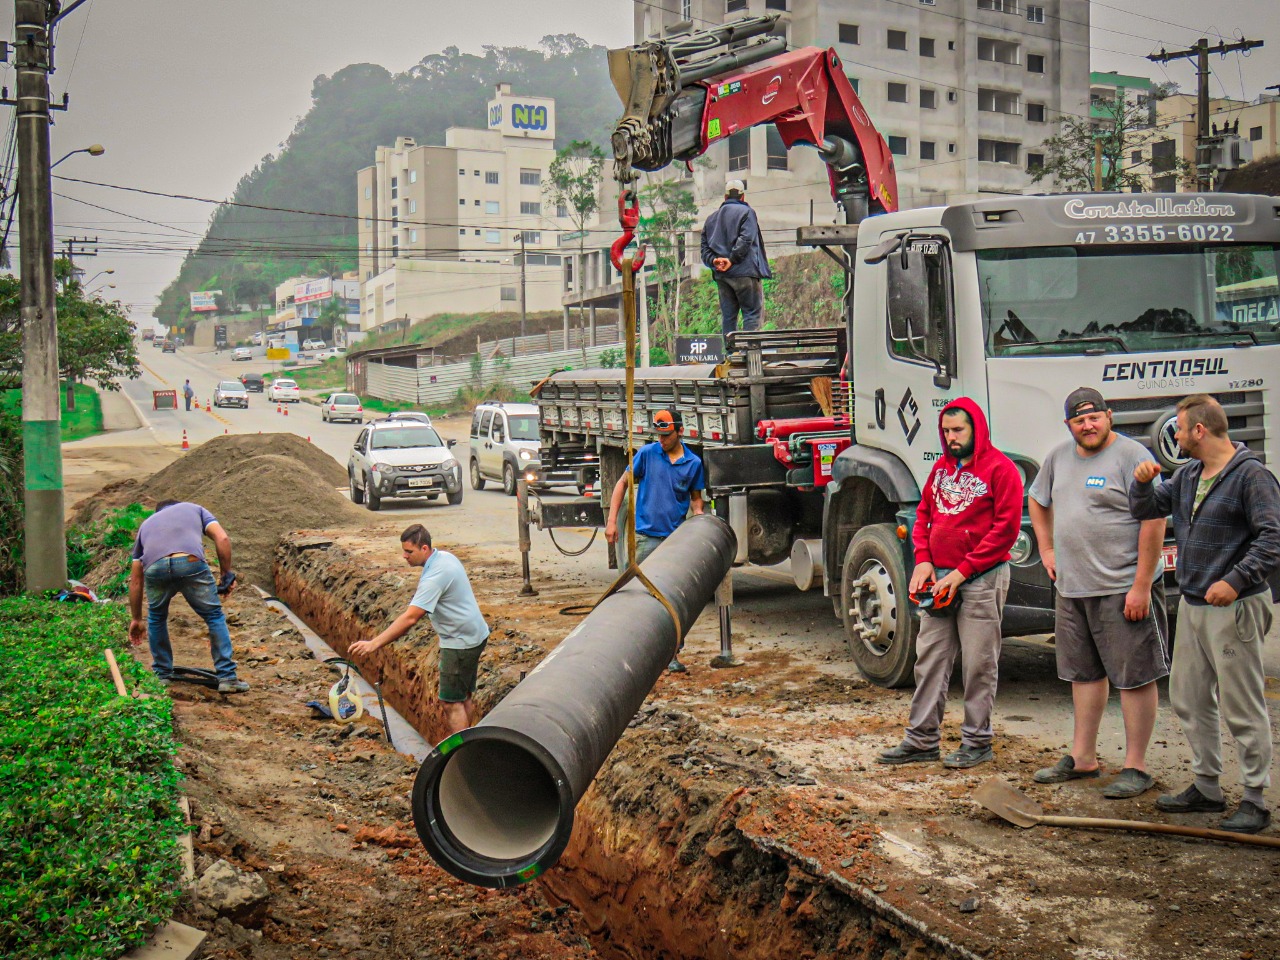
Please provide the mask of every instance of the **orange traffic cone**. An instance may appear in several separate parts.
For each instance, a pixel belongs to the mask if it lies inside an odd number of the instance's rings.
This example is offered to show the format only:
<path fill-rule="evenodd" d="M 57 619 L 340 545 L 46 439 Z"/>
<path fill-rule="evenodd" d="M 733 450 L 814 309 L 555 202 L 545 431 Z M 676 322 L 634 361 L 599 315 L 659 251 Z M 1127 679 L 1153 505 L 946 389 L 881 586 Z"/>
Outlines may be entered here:
<path fill-rule="evenodd" d="M 280 414 L 282 411 L 281 406 L 278 402 L 276 410 L 277 414 Z"/>
<path fill-rule="evenodd" d="M 206 412 L 211 412 L 212 410 L 211 404 L 209 400 L 207 398 L 206 403 Z"/>
<path fill-rule="evenodd" d="M 228 435 L 229 434 L 229 430 L 226 428 L 224 428 L 224 435 Z"/>
<path fill-rule="evenodd" d="M 185 451 L 190 449 L 190 445 L 185 428 L 183 431 L 182 444 L 181 449 Z"/>
<path fill-rule="evenodd" d="M 309 443 L 311 442 L 311 438 L 308 434 L 307 438 L 307 442 Z"/>
<path fill-rule="evenodd" d="M 283 409 L 283 414 L 287 417 L 289 412 L 287 407 L 286 405 Z"/>

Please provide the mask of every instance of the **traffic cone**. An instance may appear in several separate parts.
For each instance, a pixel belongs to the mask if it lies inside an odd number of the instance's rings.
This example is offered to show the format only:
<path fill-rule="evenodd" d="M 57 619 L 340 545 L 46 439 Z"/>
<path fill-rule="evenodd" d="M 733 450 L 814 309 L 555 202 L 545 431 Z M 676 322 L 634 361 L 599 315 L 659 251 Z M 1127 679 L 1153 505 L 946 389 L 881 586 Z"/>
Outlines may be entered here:
<path fill-rule="evenodd" d="M 311 438 L 308 434 L 307 438 L 307 442 L 310 443 L 311 443 Z"/>
<path fill-rule="evenodd" d="M 205 407 L 206 412 L 212 412 L 212 409 L 210 401 L 207 398 L 206 403 L 206 409 Z"/>
<path fill-rule="evenodd" d="M 282 413 L 281 406 L 278 402 L 276 410 L 277 414 L 278 414 Z"/>
<path fill-rule="evenodd" d="M 224 435 L 228 435 L 229 434 L 229 430 L 226 428 L 224 428 Z"/>
<path fill-rule="evenodd" d="M 187 432 L 184 428 L 183 432 L 182 443 L 181 449 L 185 451 L 190 449 L 189 441 L 187 436 Z"/>
<path fill-rule="evenodd" d="M 287 417 L 289 412 L 287 407 L 286 405 L 283 409 L 283 415 Z"/>

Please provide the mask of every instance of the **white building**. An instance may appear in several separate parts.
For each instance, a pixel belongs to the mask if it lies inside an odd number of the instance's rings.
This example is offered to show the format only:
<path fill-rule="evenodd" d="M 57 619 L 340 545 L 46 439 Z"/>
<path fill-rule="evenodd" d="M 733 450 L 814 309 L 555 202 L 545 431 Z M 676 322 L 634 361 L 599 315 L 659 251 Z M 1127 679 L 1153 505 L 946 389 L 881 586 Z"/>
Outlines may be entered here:
<path fill-rule="evenodd" d="M 514 95 L 504 82 L 487 105 L 485 129 L 448 128 L 444 146 L 419 145 L 410 137 L 398 137 L 394 145 L 376 147 L 374 164 L 357 172 L 359 224 L 359 277 L 363 284 L 362 328 L 366 330 L 390 319 L 407 317 L 412 321 L 450 310 L 519 310 L 519 297 L 513 304 L 504 292 L 520 274 L 520 251 L 526 251 L 525 306 L 530 311 L 558 308 L 560 300 L 557 283 L 532 278 L 536 271 L 559 275 L 558 233 L 572 228 L 566 210 L 549 208 L 542 187 L 555 154 L 555 102 L 551 98 Z M 407 271 L 413 274 L 412 284 L 403 281 Z M 459 267 L 466 262 L 484 267 Z"/>

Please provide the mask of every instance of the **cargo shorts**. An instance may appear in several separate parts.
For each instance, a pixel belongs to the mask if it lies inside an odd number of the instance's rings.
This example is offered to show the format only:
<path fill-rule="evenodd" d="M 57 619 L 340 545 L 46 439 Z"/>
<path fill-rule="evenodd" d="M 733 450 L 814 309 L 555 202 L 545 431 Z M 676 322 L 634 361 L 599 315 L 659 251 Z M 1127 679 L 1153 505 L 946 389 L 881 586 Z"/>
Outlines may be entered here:
<path fill-rule="evenodd" d="M 1170 674 L 1170 655 L 1163 583 L 1157 581 L 1152 585 L 1150 611 L 1147 617 L 1139 621 L 1129 621 L 1124 617 L 1125 593 L 1094 597 L 1069 598 L 1058 595 L 1055 608 L 1055 651 L 1059 678 L 1068 682 L 1088 683 L 1106 679 L 1116 688 L 1122 690 L 1139 688 Z"/>
<path fill-rule="evenodd" d="M 464 649 L 441 648 L 439 659 L 439 701 L 450 703 L 461 703 L 470 698 L 475 691 L 477 685 L 478 663 L 487 644 L 487 640 L 476 647 Z"/>

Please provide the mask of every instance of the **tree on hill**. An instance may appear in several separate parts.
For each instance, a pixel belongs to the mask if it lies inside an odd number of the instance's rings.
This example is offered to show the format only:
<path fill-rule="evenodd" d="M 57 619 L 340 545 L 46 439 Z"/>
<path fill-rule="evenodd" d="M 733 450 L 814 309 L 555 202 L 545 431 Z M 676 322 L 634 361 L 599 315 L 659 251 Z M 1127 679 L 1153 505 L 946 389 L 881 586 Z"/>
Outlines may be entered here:
<path fill-rule="evenodd" d="M 485 106 L 497 81 L 509 82 L 516 91 L 554 97 L 557 102 L 557 130 L 562 142 L 606 139 L 619 109 L 611 96 L 600 95 L 610 89 L 605 50 L 572 35 L 548 35 L 538 49 L 486 46 L 482 54 L 463 53 L 455 46 L 427 56 L 404 73 L 394 74 L 377 64 L 353 64 L 313 82 L 312 105 L 277 153 L 265 157 L 241 179 L 231 198 L 235 203 L 275 208 L 270 210 L 224 204 L 214 210 L 207 232 L 182 263 L 178 275 L 162 295 L 154 314 L 166 326 L 182 326 L 189 314 L 188 291 L 221 287 L 232 301 L 230 276 L 254 277 L 272 287 L 292 276 L 325 272 L 336 275 L 357 265 L 357 198 L 354 179 L 358 170 L 372 164 L 375 148 L 406 134 L 421 144 L 442 144 L 448 126 L 483 126 Z M 222 279 L 215 285 L 207 283 L 216 274 Z"/>

